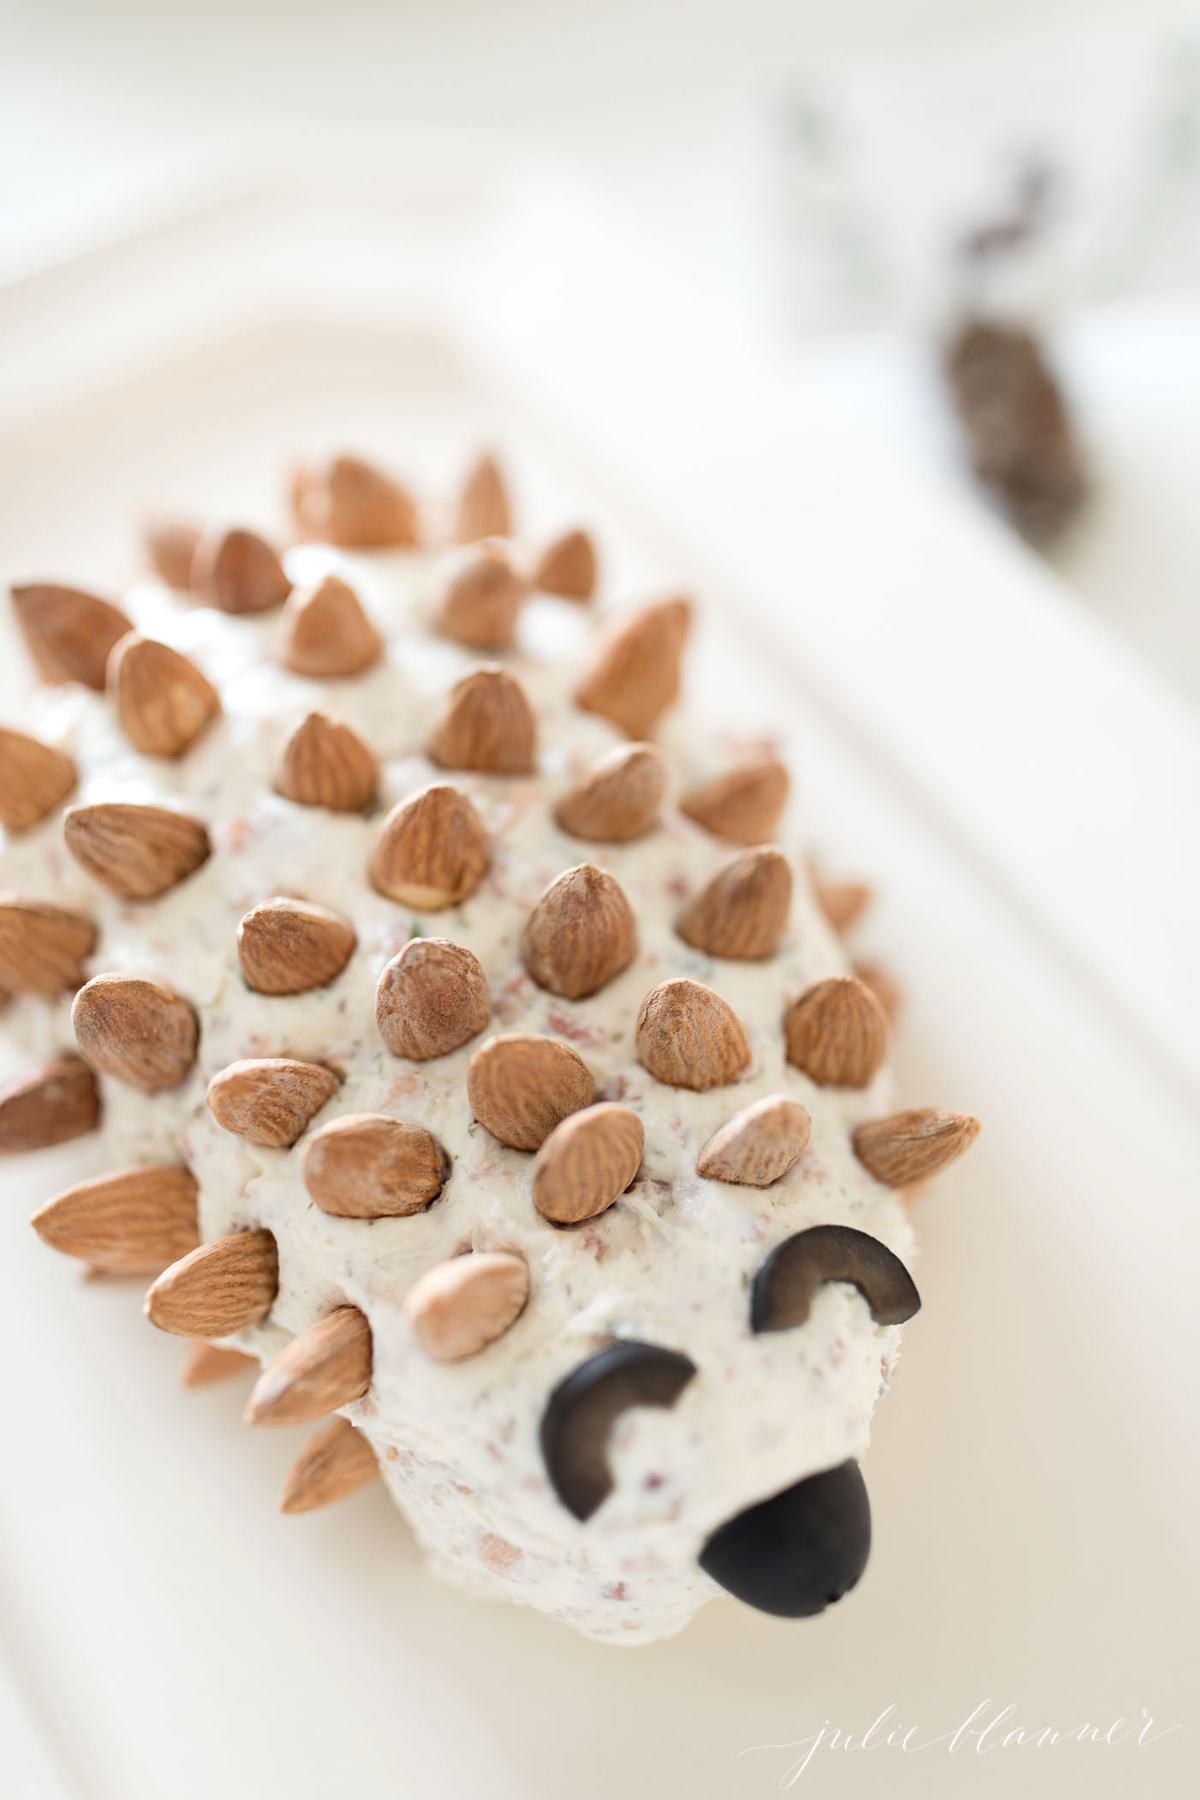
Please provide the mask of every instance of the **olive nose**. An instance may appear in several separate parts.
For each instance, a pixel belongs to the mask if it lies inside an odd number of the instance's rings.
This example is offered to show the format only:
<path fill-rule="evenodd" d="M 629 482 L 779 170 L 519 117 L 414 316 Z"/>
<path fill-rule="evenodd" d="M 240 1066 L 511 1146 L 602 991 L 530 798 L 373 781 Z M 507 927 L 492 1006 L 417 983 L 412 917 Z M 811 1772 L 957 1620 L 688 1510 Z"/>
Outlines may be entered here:
<path fill-rule="evenodd" d="M 698 1559 L 707 1573 L 731 1594 L 763 1612 L 785 1617 L 816 1615 L 856 1585 L 867 1563 L 871 1539 L 870 1503 L 857 1463 L 851 1460 L 807 1478 L 728 1520 L 709 1537 Z"/>

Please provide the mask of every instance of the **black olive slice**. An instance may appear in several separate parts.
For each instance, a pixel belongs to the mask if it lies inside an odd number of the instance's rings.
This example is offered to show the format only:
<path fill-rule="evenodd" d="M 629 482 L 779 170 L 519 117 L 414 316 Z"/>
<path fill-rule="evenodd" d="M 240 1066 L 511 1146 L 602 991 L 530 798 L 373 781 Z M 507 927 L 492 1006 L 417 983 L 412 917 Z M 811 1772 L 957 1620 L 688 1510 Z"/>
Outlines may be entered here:
<path fill-rule="evenodd" d="M 920 1309 L 920 1296 L 906 1266 L 877 1239 L 852 1227 L 822 1224 L 793 1235 L 774 1248 L 759 1267 L 751 1291 L 751 1327 L 755 1333 L 792 1328 L 806 1323 L 816 1291 L 827 1282 L 842 1281 L 853 1284 L 866 1300 L 877 1324 L 898 1324 L 912 1317 Z"/>
<path fill-rule="evenodd" d="M 601 1350 L 574 1369 L 552 1392 L 542 1419 L 540 1434 L 542 1453 L 551 1482 L 566 1507 L 582 1522 L 591 1517 L 613 1488 L 607 1464 L 607 1449 L 614 1424 L 627 1409 L 639 1406 L 671 1407 L 696 1372 L 696 1365 L 684 1354 L 638 1340 L 620 1340 Z"/>
<path fill-rule="evenodd" d="M 856 1585 L 867 1563 L 871 1540 L 870 1502 L 857 1463 L 852 1460 L 807 1478 L 727 1521 L 711 1535 L 698 1557 L 702 1568 L 730 1594 L 763 1612 L 783 1617 L 803 1617 L 820 1613 Z"/>

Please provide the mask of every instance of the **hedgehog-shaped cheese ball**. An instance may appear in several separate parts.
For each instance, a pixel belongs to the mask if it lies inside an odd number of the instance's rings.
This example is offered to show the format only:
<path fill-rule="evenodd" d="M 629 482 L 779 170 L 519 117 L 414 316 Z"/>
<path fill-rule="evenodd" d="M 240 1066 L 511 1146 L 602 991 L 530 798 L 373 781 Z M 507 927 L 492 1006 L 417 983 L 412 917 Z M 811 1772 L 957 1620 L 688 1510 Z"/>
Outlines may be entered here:
<path fill-rule="evenodd" d="M 193 1340 L 187 1380 L 201 1383 L 257 1359 L 249 1423 L 316 1427 L 287 1479 L 285 1512 L 334 1502 L 381 1475 L 438 1570 L 473 1591 L 528 1603 L 598 1639 L 646 1641 L 673 1633 L 722 1588 L 773 1614 L 815 1614 L 857 1581 L 871 1532 L 858 1461 L 916 1296 L 905 1194 L 970 1144 L 975 1121 L 931 1108 L 898 1112 L 885 1066 L 889 1022 L 874 990 L 851 972 L 829 918 L 855 910 L 856 889 L 818 894 L 776 841 L 789 778 L 773 755 L 705 766 L 713 747 L 674 716 L 692 611 L 679 597 L 596 621 L 596 553 L 582 530 L 532 554 L 515 539 L 506 483 L 493 458 L 481 458 L 444 523 L 373 466 L 344 456 L 295 478 L 296 543 L 283 557 L 252 531 L 156 526 L 147 539 L 156 576 L 118 604 L 48 583 L 13 588 L 16 618 L 43 684 L 29 730 L 0 729 L 0 815 L 7 830 L 0 914 L 0 985 L 24 1070 L 0 1094 L 0 1149 L 20 1153 L 98 1133 L 108 1172 L 46 1199 L 33 1223 L 46 1243 L 105 1272 L 153 1277 L 144 1308 L 153 1325 Z"/>

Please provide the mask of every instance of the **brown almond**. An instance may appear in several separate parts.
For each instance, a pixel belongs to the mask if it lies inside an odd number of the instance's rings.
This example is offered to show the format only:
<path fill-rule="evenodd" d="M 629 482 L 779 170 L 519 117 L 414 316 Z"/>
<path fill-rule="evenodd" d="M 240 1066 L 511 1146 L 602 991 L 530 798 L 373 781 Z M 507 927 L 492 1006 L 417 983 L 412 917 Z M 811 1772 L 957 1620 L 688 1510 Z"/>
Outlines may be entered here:
<path fill-rule="evenodd" d="M 698 1174 L 708 1179 L 762 1188 L 780 1179 L 794 1164 L 810 1142 L 811 1120 L 807 1111 L 799 1102 L 782 1095 L 770 1095 L 742 1109 L 714 1134 L 703 1148 L 697 1163 Z"/>
<path fill-rule="evenodd" d="M 182 1383 L 186 1388 L 195 1389 L 211 1386 L 258 1367 L 257 1359 L 237 1350 L 198 1340 L 191 1345 L 182 1375 Z"/>
<path fill-rule="evenodd" d="M 345 581 L 331 574 L 310 589 L 293 591 L 284 607 L 282 657 L 285 666 L 297 674 L 318 679 L 351 678 L 376 665 L 383 651 L 383 640 L 354 590 Z"/>
<path fill-rule="evenodd" d="M 833 931 L 840 936 L 848 933 L 868 909 L 873 899 L 873 890 L 867 883 L 856 881 L 826 881 L 814 875 L 812 879 L 813 893 L 822 914 Z"/>
<path fill-rule="evenodd" d="M 339 1086 L 338 1076 L 321 1064 L 289 1058 L 262 1058 L 234 1061 L 212 1077 L 206 1093 L 208 1107 L 219 1125 L 253 1145 L 286 1149 L 296 1142 L 317 1112 L 327 1103 Z"/>
<path fill-rule="evenodd" d="M 533 580 L 534 587 L 561 598 L 586 603 L 594 597 L 598 578 L 597 556 L 593 541 L 588 533 L 579 528 L 565 533 L 546 546 L 536 564 Z"/>
<path fill-rule="evenodd" d="M 627 842 L 642 836 L 657 823 L 666 785 L 666 770 L 661 754 L 652 745 L 637 743 L 616 748 L 597 761 L 559 805 L 556 812 L 557 823 L 569 834 L 584 841 Z"/>
<path fill-rule="evenodd" d="M 311 1134 L 303 1149 L 303 1176 L 308 1193 L 322 1211 L 337 1217 L 356 1218 L 405 1217 L 424 1210 L 439 1196 L 449 1173 L 449 1160 L 439 1141 L 423 1127 L 378 1114 L 358 1113 L 336 1119 Z"/>
<path fill-rule="evenodd" d="M 887 1016 L 869 989 L 854 977 L 834 977 L 811 986 L 787 1009 L 784 1024 L 788 1061 L 808 1075 L 817 1085 L 860 1089 L 868 1085 L 883 1064 L 888 1048 Z"/>
<path fill-rule="evenodd" d="M 745 851 L 722 869 L 682 913 L 675 928 L 684 941 L 712 956 L 738 960 L 760 960 L 775 954 L 787 928 L 792 896 L 792 873 L 787 859 L 777 849 L 762 847 Z"/>
<path fill-rule="evenodd" d="M 50 815 L 72 792 L 78 781 L 76 765 L 69 755 L 22 732 L 0 726 L 0 821 L 11 834 L 28 830 Z"/>
<path fill-rule="evenodd" d="M 11 1154 L 38 1150 L 76 1139 L 94 1129 L 100 1117 L 100 1101 L 94 1073 L 78 1056 L 68 1054 L 53 1058 L 34 1071 L 6 1082 L 0 1090 L 0 1153 Z"/>
<path fill-rule="evenodd" d="M 149 565 L 160 581 L 173 590 L 185 592 L 189 589 L 195 552 L 203 534 L 200 528 L 190 522 L 168 518 L 148 520 L 143 529 L 143 543 Z"/>
<path fill-rule="evenodd" d="M 247 1424 L 290 1425 L 313 1421 L 363 1397 L 369 1388 L 372 1368 L 372 1341 L 369 1323 L 360 1309 L 349 1304 L 335 1309 L 295 1337 L 259 1375 L 245 1414 Z"/>
<path fill-rule="evenodd" d="M 507 671 L 493 665 L 472 671 L 455 685 L 427 747 L 431 760 L 446 769 L 513 775 L 531 773 L 535 763 L 537 731 L 533 710 L 521 684 Z"/>
<path fill-rule="evenodd" d="M 972 1145 L 981 1128 L 975 1118 L 934 1108 L 909 1109 L 859 1126 L 853 1135 L 853 1146 L 859 1161 L 875 1179 L 893 1188 L 903 1188 L 932 1177 Z"/>
<path fill-rule="evenodd" d="M 337 1417 L 327 1423 L 307 1441 L 287 1475 L 280 1509 L 287 1515 L 300 1514 L 338 1502 L 379 1479 L 380 1471 L 376 1457 L 367 1439 L 344 1418 Z"/>
<path fill-rule="evenodd" d="M 513 1253 L 476 1251 L 444 1261 L 427 1271 L 409 1291 L 406 1307 L 418 1345 L 435 1361 L 457 1361 L 478 1353 L 506 1332 L 517 1321 L 528 1300 L 530 1285 L 528 1268 L 523 1258 Z"/>
<path fill-rule="evenodd" d="M 193 662 L 166 644 L 130 633 L 116 644 L 108 662 L 107 682 L 114 695 L 118 719 L 123 733 L 134 748 L 145 755 L 175 758 L 190 748 L 220 711 L 220 699 L 214 686 Z"/>
<path fill-rule="evenodd" d="M 195 1060 L 199 1031 L 197 1016 L 189 1003 L 171 988 L 149 979 L 113 973 L 94 976 L 74 997 L 72 1020 L 79 1048 L 93 1067 L 149 1094 L 176 1087 L 185 1079 Z"/>
<path fill-rule="evenodd" d="M 92 921 L 75 912 L 44 901 L 13 894 L 0 895 L 0 988 L 10 993 L 27 993 L 50 996 L 77 989 L 85 979 L 84 963 L 95 947 L 98 932 Z"/>
<path fill-rule="evenodd" d="M 640 1116 L 629 1108 L 601 1102 L 564 1119 L 546 1139 L 535 1158 L 532 1179 L 533 1202 L 542 1216 L 559 1225 L 574 1225 L 603 1213 L 632 1184 L 642 1163 L 645 1131 Z"/>
<path fill-rule="evenodd" d="M 476 891 L 489 865 L 490 847 L 486 831 L 471 801 L 458 788 L 435 783 L 396 806 L 386 818 L 368 869 L 371 882 L 385 896 L 421 911 L 439 911 L 463 901 Z"/>
<path fill-rule="evenodd" d="M 97 691 L 104 691 L 107 659 L 115 643 L 132 629 L 130 620 L 118 607 L 91 593 L 59 585 L 42 583 L 13 587 L 11 591 L 17 623 L 42 680 L 54 684 L 78 682 Z"/>
<path fill-rule="evenodd" d="M 376 1023 L 381 1036 L 394 1055 L 422 1062 L 451 1053 L 487 1027 L 491 1012 L 490 992 L 482 966 L 470 950 L 446 938 L 412 938 L 382 970 L 376 993 Z"/>
<path fill-rule="evenodd" d="M 219 610 L 236 615 L 254 614 L 282 605 L 291 591 L 292 585 L 274 548 L 258 534 L 241 527 L 207 533 L 200 540 L 194 553 L 190 586 Z"/>
<path fill-rule="evenodd" d="M 319 712 L 312 712 L 295 727 L 282 749 L 275 785 L 280 794 L 298 804 L 322 807 L 332 811 L 350 813 L 367 811 L 375 797 L 379 770 L 374 754 L 352 728 Z"/>
<path fill-rule="evenodd" d="M 647 606 L 619 623 L 607 639 L 575 696 L 580 708 L 607 718 L 631 739 L 649 738 L 662 715 L 674 704 L 680 692 L 683 654 L 691 624 L 691 604 L 679 598 Z"/>
<path fill-rule="evenodd" d="M 852 965 L 853 973 L 875 995 L 888 1019 L 890 1026 L 894 1029 L 903 1004 L 903 990 L 890 971 L 875 960 L 858 959 Z"/>
<path fill-rule="evenodd" d="M 711 989 L 689 978 L 675 978 L 660 983 L 647 994 L 640 1007 L 636 1027 L 637 1055 L 644 1066 L 660 1083 L 700 1091 L 731 1083 L 750 1065 L 750 1049 L 743 1026 L 731 1007 Z"/>
<path fill-rule="evenodd" d="M 575 1050 L 562 1040 L 525 1033 L 510 1033 L 491 1038 L 475 1052 L 468 1067 L 467 1090 L 473 1116 L 502 1143 L 520 1151 L 536 1151 L 562 1120 L 593 1102 L 595 1085 L 590 1070 Z"/>
<path fill-rule="evenodd" d="M 264 1228 L 236 1232 L 199 1247 L 163 1271 L 146 1295 L 145 1314 L 158 1328 L 183 1337 L 221 1338 L 259 1323 L 269 1314 L 278 1290 L 278 1250 L 272 1233 Z"/>
<path fill-rule="evenodd" d="M 529 589 L 515 564 L 509 547 L 499 542 L 484 542 L 468 559 L 455 561 L 434 612 L 433 627 L 439 634 L 479 652 L 506 650 L 513 642 L 520 613 Z"/>
<path fill-rule="evenodd" d="M 157 1274 L 200 1242 L 196 1180 L 183 1163 L 128 1168 L 66 1189 L 34 1214 L 32 1224 L 43 1241 L 61 1253 L 81 1258 L 94 1268 L 117 1275 Z"/>
<path fill-rule="evenodd" d="M 150 899 L 171 890 L 203 865 L 212 850 L 206 826 L 194 816 L 151 804 L 114 802 L 69 808 L 64 819 L 64 839 L 69 850 L 84 869 L 112 892 L 126 899 Z"/>
<path fill-rule="evenodd" d="M 411 494 L 388 474 L 358 456 L 338 455 L 322 468 L 298 470 L 292 484 L 292 504 L 301 537 L 350 549 L 409 548 L 419 543 L 419 514 Z"/>
<path fill-rule="evenodd" d="M 513 514 L 506 484 L 500 465 L 493 455 L 485 453 L 479 456 L 468 472 L 459 495 L 454 526 L 454 540 L 465 545 L 484 538 L 512 536 Z"/>
<path fill-rule="evenodd" d="M 586 998 L 607 984 L 630 964 L 638 946 L 633 912 L 619 883 L 606 872 L 586 862 L 561 874 L 541 895 L 526 924 L 522 940 L 522 954 L 526 967 L 538 985 L 551 992 L 572 999 Z"/>
<path fill-rule="evenodd" d="M 777 758 L 768 756 L 754 759 L 717 777 L 686 795 L 680 802 L 681 810 L 710 833 L 731 842 L 752 846 L 770 841 L 774 836 L 788 798 L 790 780 L 787 770 Z"/>
<path fill-rule="evenodd" d="M 354 927 L 338 914 L 314 903 L 277 896 L 260 903 L 244 915 L 237 928 L 237 949 L 243 977 L 251 990 L 268 995 L 294 995 L 326 986 L 341 974 L 358 944 Z"/>

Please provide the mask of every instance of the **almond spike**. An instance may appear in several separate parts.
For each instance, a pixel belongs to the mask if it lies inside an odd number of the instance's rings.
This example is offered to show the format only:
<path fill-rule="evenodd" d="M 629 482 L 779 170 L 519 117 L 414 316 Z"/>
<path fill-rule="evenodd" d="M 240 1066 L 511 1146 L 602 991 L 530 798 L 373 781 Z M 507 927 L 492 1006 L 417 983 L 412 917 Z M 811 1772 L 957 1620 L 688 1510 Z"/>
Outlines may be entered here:
<path fill-rule="evenodd" d="M 541 895 L 526 924 L 522 940 L 522 955 L 529 972 L 540 987 L 573 1000 L 592 995 L 622 972 L 632 962 L 637 945 L 634 915 L 625 894 L 613 876 L 586 862 L 561 874 Z"/>
<path fill-rule="evenodd" d="M 362 1397 L 369 1388 L 372 1365 L 372 1343 L 370 1327 L 364 1314 L 355 1306 L 345 1304 L 296 1335 L 288 1346 L 265 1368 L 254 1387 L 246 1413 L 247 1424 L 292 1425 L 319 1419 Z"/>
<path fill-rule="evenodd" d="M 103 692 L 108 655 L 116 642 L 133 628 L 128 618 L 119 608 L 91 593 L 55 584 L 33 584 L 11 588 L 17 623 L 42 680 L 54 684 L 77 682 Z"/>
<path fill-rule="evenodd" d="M 511 646 L 527 591 L 526 583 L 516 567 L 506 544 L 489 542 L 482 544 L 466 561 L 456 561 L 434 613 L 433 626 L 439 634 L 478 651 L 500 651 Z"/>
<path fill-rule="evenodd" d="M 489 838 L 473 805 L 463 793 L 449 785 L 433 784 L 395 807 L 386 819 L 369 866 L 369 876 L 374 887 L 385 896 L 420 910 L 438 911 L 459 903 L 476 891 L 486 872 L 490 858 Z"/>
<path fill-rule="evenodd" d="M 6 1083 L 0 1091 L 0 1153 L 29 1152 L 74 1140 L 95 1128 L 100 1116 L 99 1096 L 94 1073 L 77 1055 L 55 1057 L 33 1072 Z"/>
<path fill-rule="evenodd" d="M 198 1340 L 191 1345 L 182 1375 L 182 1383 L 186 1388 L 195 1389 L 214 1385 L 258 1366 L 257 1359 L 237 1350 Z"/>
<path fill-rule="evenodd" d="M 342 1117 L 318 1129 L 306 1142 L 303 1154 L 303 1177 L 309 1194 L 321 1210 L 333 1216 L 364 1219 L 408 1216 L 424 1210 L 439 1196 L 449 1173 L 449 1160 L 439 1141 L 425 1128 L 377 1114 L 358 1113 Z"/>
<path fill-rule="evenodd" d="M 79 1047 L 85 1057 L 97 1069 L 149 1094 L 178 1086 L 185 1079 L 195 1060 L 199 1029 L 193 1007 L 175 991 L 153 980 L 113 973 L 93 977 L 74 997 L 72 1020 Z"/>
<path fill-rule="evenodd" d="M 636 1179 L 644 1151 L 644 1130 L 641 1118 L 629 1108 L 608 1102 L 588 1107 L 563 1120 L 541 1146 L 534 1163 L 532 1185 L 534 1203 L 541 1215 L 559 1225 L 577 1224 L 604 1212 Z"/>
<path fill-rule="evenodd" d="M 277 792 L 298 804 L 323 807 L 334 812 L 365 812 L 374 799 L 378 778 L 378 765 L 372 752 L 352 728 L 319 712 L 312 712 L 294 729 L 283 748 L 276 780 Z"/>
<path fill-rule="evenodd" d="M 81 915 L 48 902 L 11 894 L 0 896 L 0 987 L 11 993 L 28 993 L 50 996 L 77 989 L 85 979 L 83 964 L 95 947 L 97 933 L 93 922 Z"/>
<path fill-rule="evenodd" d="M 406 489 L 386 473 L 361 458 L 339 454 L 324 468 L 298 470 L 293 481 L 292 502 L 297 525 L 303 538 L 351 549 L 372 549 L 415 546 L 419 541 L 419 519 L 417 505 Z"/>
<path fill-rule="evenodd" d="M 762 1188 L 771 1185 L 789 1170 L 807 1147 L 811 1132 L 811 1118 L 801 1103 L 781 1095 L 770 1095 L 746 1107 L 719 1129 L 703 1148 L 697 1164 L 698 1173 L 707 1179 Z"/>
<path fill-rule="evenodd" d="M 188 522 L 163 518 L 148 521 L 143 530 L 143 542 L 148 562 L 158 579 L 174 591 L 185 592 L 189 589 L 195 552 L 203 534 L 200 528 Z"/>
<path fill-rule="evenodd" d="M 535 763 L 537 730 L 533 710 L 519 681 L 505 670 L 495 666 L 476 669 L 458 682 L 452 690 L 444 713 L 429 742 L 428 753 L 432 761 L 447 769 L 511 775 L 531 773 Z"/>
<path fill-rule="evenodd" d="M 473 1116 L 501 1142 L 517 1150 L 536 1151 L 560 1122 L 569 1115 L 591 1105 L 594 1098 L 594 1080 L 586 1064 L 572 1047 L 561 1040 L 523 1033 L 497 1035 L 474 1052 L 467 1072 L 467 1090 Z"/>
<path fill-rule="evenodd" d="M 237 1060 L 214 1075 L 207 1088 L 207 1104 L 218 1124 L 251 1144 L 283 1149 L 295 1143 L 317 1112 L 326 1104 L 340 1085 L 336 1075 L 321 1064 L 285 1058 Z"/>
<path fill-rule="evenodd" d="M 499 464 L 493 455 L 485 453 L 479 456 L 467 474 L 458 501 L 454 532 L 455 542 L 467 544 L 489 537 L 509 537 L 513 530 L 513 514 L 505 480 Z"/>
<path fill-rule="evenodd" d="M 278 1289 L 278 1252 L 273 1234 L 264 1228 L 236 1232 L 201 1246 L 167 1268 L 149 1288 L 144 1307 L 146 1316 L 161 1330 L 187 1337 L 221 1338 L 261 1322 L 272 1309 Z"/>
<path fill-rule="evenodd" d="M 383 651 L 383 641 L 354 590 L 337 576 L 327 575 L 314 589 L 294 591 L 287 601 L 283 616 L 282 661 L 293 672 L 313 678 L 347 678 L 359 675 L 377 663 Z"/>
<path fill-rule="evenodd" d="M 775 757 L 760 757 L 727 772 L 688 794 L 680 802 L 681 810 L 711 834 L 750 847 L 772 840 L 788 798 L 790 780 L 786 768 Z"/>
<path fill-rule="evenodd" d="M 636 1028 L 636 1044 L 639 1060 L 656 1079 L 667 1085 L 702 1091 L 734 1081 L 750 1064 L 750 1050 L 745 1031 L 731 1007 L 711 989 L 687 977 L 663 981 L 646 995 L 639 1011 Z"/>
<path fill-rule="evenodd" d="M 563 534 L 544 549 L 535 568 L 533 586 L 561 598 L 586 603 L 593 598 L 598 580 L 597 557 L 593 541 L 586 531 L 575 529 Z"/>
<path fill-rule="evenodd" d="M 0 822 L 11 833 L 27 830 L 39 823 L 57 808 L 75 788 L 78 778 L 77 767 L 69 755 L 19 731 L 0 727 Z"/>
<path fill-rule="evenodd" d="M 340 1501 L 380 1478 L 378 1463 L 368 1440 L 344 1418 L 339 1417 L 332 1420 L 308 1440 L 287 1476 L 280 1510 L 289 1515 L 303 1513 Z"/>
<path fill-rule="evenodd" d="M 608 639 L 575 696 L 579 707 L 607 718 L 633 740 L 649 737 L 658 721 L 678 697 L 681 685 L 682 658 L 691 623 L 691 606 L 685 599 L 674 599 L 648 606 L 620 623 Z"/>
<path fill-rule="evenodd" d="M 376 992 L 376 1021 L 381 1037 L 395 1056 L 422 1061 L 449 1054 L 486 1028 L 492 1011 L 490 993 L 482 966 L 471 951 L 444 938 L 414 938 L 383 968 Z"/>
<path fill-rule="evenodd" d="M 268 995 L 295 995 L 326 986 L 341 974 L 358 944 L 354 928 L 341 916 L 321 906 L 299 900 L 277 897 L 262 902 L 244 915 L 237 928 L 237 949 L 243 977 L 251 990 Z"/>
<path fill-rule="evenodd" d="M 813 893 L 822 914 L 833 931 L 841 937 L 849 932 L 871 905 L 874 892 L 868 884 L 856 881 L 830 882 L 813 875 L 812 880 Z"/>
<path fill-rule="evenodd" d="M 69 808 L 64 818 L 64 840 L 78 864 L 110 891 L 125 899 L 151 899 L 170 891 L 201 867 L 210 855 L 211 845 L 205 824 L 191 815 L 151 804 L 115 802 Z"/>
<path fill-rule="evenodd" d="M 666 769 L 660 753 L 650 744 L 636 743 L 616 748 L 598 761 L 557 807 L 556 817 L 561 829 L 584 841 L 627 842 L 639 837 L 656 825 L 666 786 Z"/>
<path fill-rule="evenodd" d="M 932 1177 L 969 1147 L 980 1133 L 979 1121 L 967 1115 L 952 1113 L 932 1107 L 905 1111 L 859 1126 L 852 1137 L 856 1157 L 875 1179 L 893 1188 L 903 1188 Z"/>
<path fill-rule="evenodd" d="M 903 1003 L 903 991 L 889 970 L 874 960 L 855 960 L 852 966 L 854 975 L 868 987 L 882 1006 L 890 1025 L 894 1028 Z"/>
<path fill-rule="evenodd" d="M 200 1240 L 196 1180 L 182 1163 L 129 1168 L 68 1188 L 33 1215 L 32 1223 L 39 1236 L 54 1250 L 83 1259 L 94 1268 L 117 1275 L 156 1274 L 197 1246 Z"/>
<path fill-rule="evenodd" d="M 134 748 L 145 755 L 175 758 L 190 748 L 221 709 L 217 691 L 198 667 L 175 649 L 132 632 L 118 642 L 108 659 L 107 683 L 114 693 L 118 719 L 124 734 Z"/>
<path fill-rule="evenodd" d="M 792 892 L 792 873 L 787 859 L 775 848 L 757 848 L 746 851 L 724 867 L 684 911 L 675 927 L 684 941 L 710 955 L 737 960 L 760 960 L 774 954 L 787 928 Z"/>
<path fill-rule="evenodd" d="M 292 585 L 275 550 L 258 534 L 242 527 L 208 533 L 199 541 L 194 555 L 191 574 L 191 587 L 217 608 L 230 614 L 253 614 L 281 605 L 290 593 Z"/>
<path fill-rule="evenodd" d="M 435 1361 L 458 1361 L 482 1351 L 511 1327 L 524 1309 L 530 1290 L 529 1270 L 523 1258 L 513 1253 L 475 1251 L 435 1265 L 414 1283 L 405 1304 L 418 1345 Z"/>
<path fill-rule="evenodd" d="M 861 1089 L 868 1085 L 884 1062 L 888 1044 L 887 1016 L 866 985 L 852 977 L 834 977 L 813 985 L 788 1008 L 784 1022 L 788 1061 L 808 1075 L 817 1085 Z"/>

